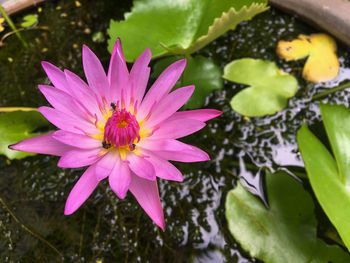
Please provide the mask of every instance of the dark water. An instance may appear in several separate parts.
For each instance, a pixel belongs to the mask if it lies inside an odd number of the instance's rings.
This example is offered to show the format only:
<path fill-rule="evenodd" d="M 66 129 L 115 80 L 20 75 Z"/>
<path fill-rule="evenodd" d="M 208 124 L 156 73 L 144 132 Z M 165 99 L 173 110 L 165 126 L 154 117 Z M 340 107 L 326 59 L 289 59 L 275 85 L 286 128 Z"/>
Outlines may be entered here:
<path fill-rule="evenodd" d="M 295 75 L 299 79 L 300 88 L 296 96 L 290 100 L 286 110 L 268 117 L 246 119 L 231 110 L 229 103 L 233 95 L 245 86 L 226 82 L 223 90 L 216 91 L 209 96 L 204 107 L 222 110 L 223 116 L 209 122 L 205 129 L 183 140 L 202 148 L 210 154 L 212 161 L 198 164 L 175 164 L 184 174 L 184 183 L 159 180 L 160 193 L 165 214 L 166 228 L 164 233 L 154 225 L 130 194 L 122 201 L 115 196 L 106 182 L 102 182 L 86 203 L 72 216 L 63 216 L 65 200 L 71 188 L 82 173 L 84 169 L 62 169 L 56 167 L 58 157 L 42 156 L 29 157 L 23 160 L 8 161 L 3 155 L 0 160 L 0 262 L 62 262 L 98 262 L 183 262 L 258 262 L 240 248 L 228 231 L 225 215 L 224 205 L 227 192 L 235 186 L 238 176 L 245 176 L 247 185 L 263 186 L 256 176 L 263 175 L 262 168 L 266 167 L 271 170 L 286 169 L 292 174 L 303 172 L 303 164 L 297 150 L 295 135 L 303 120 L 317 129 L 320 121 L 317 101 L 310 102 L 312 95 L 326 87 L 333 87 L 350 77 L 350 55 L 348 50 L 340 45 L 338 53 L 342 67 L 338 77 L 324 86 L 306 83 L 300 78 L 304 61 L 284 62 L 276 56 L 275 50 L 278 40 L 295 38 L 300 32 L 306 34 L 320 32 L 295 18 L 272 8 L 249 22 L 243 22 L 235 31 L 225 34 L 198 53 L 211 57 L 222 67 L 232 60 L 247 57 L 275 60 L 280 68 Z M 92 33 L 101 31 L 105 33 L 111 18 L 121 18 L 124 12 L 130 9 L 131 1 L 82 1 L 82 7 L 76 7 L 73 1 L 49 2 L 42 6 L 38 26 L 48 26 L 50 30 L 37 28 L 22 34 L 31 47 L 25 51 L 14 36 L 5 40 L 6 46 L 0 48 L 0 106 L 28 106 L 35 107 L 48 104 L 35 86 L 49 82 L 40 66 L 40 61 L 47 60 L 62 68 L 67 68 L 83 77 L 80 45 L 87 44 L 107 67 L 109 58 L 106 48 L 106 39 L 101 43 L 92 42 Z M 348 91 L 341 91 L 324 100 L 348 105 Z M 326 228 L 328 223 L 320 210 L 317 216 Z M 19 22 L 24 14 L 18 14 L 13 20 Z M 27 13 L 37 12 L 36 8 Z"/>

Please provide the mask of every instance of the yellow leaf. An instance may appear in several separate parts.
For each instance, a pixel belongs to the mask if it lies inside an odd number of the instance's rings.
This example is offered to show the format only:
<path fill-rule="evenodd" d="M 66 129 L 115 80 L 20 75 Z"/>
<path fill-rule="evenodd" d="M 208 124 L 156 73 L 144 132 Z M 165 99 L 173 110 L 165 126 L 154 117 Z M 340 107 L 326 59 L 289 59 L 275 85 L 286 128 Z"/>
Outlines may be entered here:
<path fill-rule="evenodd" d="M 313 34 L 309 36 L 303 35 L 299 35 L 297 39 L 290 41 L 279 41 L 277 48 L 277 54 L 282 58 L 288 61 L 291 60 L 297 60 L 309 56 L 303 70 L 303 78 L 312 82 L 319 82 L 328 81 L 336 77 L 339 71 L 339 62 L 336 53 L 336 49 L 337 49 L 335 41 L 329 36 L 325 34 Z"/>
<path fill-rule="evenodd" d="M 4 29 L 4 26 L 3 28 L 2 23 L 6 20 L 2 17 L 0 17 L 0 31 L 1 33 Z"/>

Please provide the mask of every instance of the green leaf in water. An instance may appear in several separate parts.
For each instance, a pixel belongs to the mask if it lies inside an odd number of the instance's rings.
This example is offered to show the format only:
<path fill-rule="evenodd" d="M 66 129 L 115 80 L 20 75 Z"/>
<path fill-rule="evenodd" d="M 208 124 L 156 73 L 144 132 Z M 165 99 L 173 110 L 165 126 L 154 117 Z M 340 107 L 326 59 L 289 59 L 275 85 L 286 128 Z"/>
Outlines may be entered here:
<path fill-rule="evenodd" d="M 25 28 L 30 27 L 34 25 L 38 22 L 38 16 L 34 14 L 30 14 L 23 17 L 23 22 L 21 23 L 21 27 Z"/>
<path fill-rule="evenodd" d="M 98 42 L 99 43 L 103 41 L 104 37 L 103 33 L 100 31 L 93 33 L 92 38 L 92 39 L 94 42 Z"/>
<path fill-rule="evenodd" d="M 287 174 L 281 172 L 276 174 L 267 174 L 266 179 L 267 196 L 269 201 L 270 209 L 266 209 L 262 202 L 252 195 L 239 184 L 236 188 L 228 193 L 226 201 L 226 216 L 228 223 L 230 232 L 235 238 L 250 255 L 269 263 L 292 263 L 296 262 L 300 263 L 319 262 L 350 262 L 350 256 L 339 247 L 335 246 L 330 246 L 321 240 L 317 238 L 317 222 L 314 213 L 314 207 L 311 196 L 304 190 L 302 185 Z"/>
<path fill-rule="evenodd" d="M 10 159 L 20 159 L 34 154 L 25 152 L 15 151 L 8 149 L 8 145 L 13 144 L 21 140 L 38 135 L 40 133 L 33 133 L 33 131 L 41 127 L 45 126 L 49 124 L 47 120 L 37 111 L 15 111 L 13 112 L 1 113 L 0 116 L 0 154 L 4 154 Z"/>
<path fill-rule="evenodd" d="M 154 59 L 169 52 L 180 54 L 190 54 L 198 50 L 229 30 L 235 28 L 237 24 L 245 20 L 251 19 L 254 15 L 267 10 L 267 0 L 190 0 L 186 1 L 180 0 L 135 0 L 134 5 L 130 13 L 125 13 L 125 20 L 119 22 L 112 20 L 108 31 L 110 38 L 108 42 L 108 49 L 111 52 L 117 37 L 121 39 L 125 47 L 125 57 L 128 62 L 134 61 L 145 48 L 150 47 Z"/>
<path fill-rule="evenodd" d="M 306 170 L 313 190 L 320 204 L 330 220 L 337 230 L 348 249 L 350 249 L 350 187 L 350 112 L 342 105 L 333 105 L 321 104 L 320 108 L 323 121 L 334 156 L 334 158 L 328 150 L 304 124 L 298 132 L 297 137 L 298 145 L 304 161 Z"/>
<path fill-rule="evenodd" d="M 252 117 L 270 115 L 275 113 L 281 110 L 287 106 L 288 98 L 293 97 L 297 91 L 298 87 L 297 81 L 294 77 L 279 70 L 276 66 L 274 62 L 263 60 L 257 60 L 249 58 L 244 58 L 232 62 L 225 66 L 223 78 L 235 82 L 249 85 L 251 86 L 239 92 L 232 98 L 231 103 L 232 108 L 237 112 L 243 115 Z"/>
<path fill-rule="evenodd" d="M 189 56 L 187 59 L 187 64 L 183 74 L 180 80 L 176 84 L 174 88 L 178 88 L 183 86 L 194 85 L 196 87 L 194 92 L 190 99 L 187 102 L 184 107 L 188 109 L 193 109 L 201 107 L 204 103 L 206 98 L 213 90 L 217 89 L 221 89 L 223 87 L 222 74 L 221 70 L 211 59 L 200 56 L 193 57 Z M 153 68 L 152 77 L 157 78 L 163 70 L 172 63 L 182 58 L 181 56 L 171 56 L 157 61 Z"/>

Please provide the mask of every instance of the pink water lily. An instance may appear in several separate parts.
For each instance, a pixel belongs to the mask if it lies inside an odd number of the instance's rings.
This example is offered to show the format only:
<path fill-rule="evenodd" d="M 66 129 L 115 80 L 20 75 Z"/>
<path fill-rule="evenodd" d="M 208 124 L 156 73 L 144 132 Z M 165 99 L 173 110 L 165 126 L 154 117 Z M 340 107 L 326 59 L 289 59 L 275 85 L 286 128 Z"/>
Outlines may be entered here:
<path fill-rule="evenodd" d="M 89 166 L 72 189 L 67 199 L 64 213 L 68 215 L 74 213 L 92 193 L 100 181 L 108 177 L 109 185 L 118 197 L 123 199 L 129 190 L 156 225 L 164 229 L 164 217 L 158 191 L 157 178 L 178 181 L 183 181 L 182 173 L 169 161 L 196 162 L 209 160 L 209 156 L 203 151 L 193 146 L 181 142 L 177 139 L 193 133 L 203 128 L 206 121 L 221 114 L 219 110 L 203 109 L 177 112 L 191 96 L 195 86 L 182 87 L 171 92 L 172 87 L 178 80 L 186 65 L 185 59 L 175 62 L 164 71 L 145 94 L 150 71 L 149 64 L 152 54 L 148 48 L 140 55 L 129 73 L 119 40 L 117 40 L 112 53 L 107 76 L 98 58 L 88 47 L 83 46 L 83 65 L 88 85 L 75 74 L 67 70 L 62 71 L 48 62 L 41 63 L 53 86 L 39 85 L 39 89 L 53 107 L 40 106 L 39 111 L 60 130 L 27 139 L 10 146 L 14 150 L 60 156 L 58 167 L 75 168 Z"/>

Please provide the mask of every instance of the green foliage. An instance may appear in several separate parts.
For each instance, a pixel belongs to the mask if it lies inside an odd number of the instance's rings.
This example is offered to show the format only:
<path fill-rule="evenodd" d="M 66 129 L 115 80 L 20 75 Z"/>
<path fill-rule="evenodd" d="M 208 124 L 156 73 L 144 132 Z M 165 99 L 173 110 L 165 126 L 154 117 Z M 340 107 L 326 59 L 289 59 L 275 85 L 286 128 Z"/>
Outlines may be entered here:
<path fill-rule="evenodd" d="M 300 183 L 285 173 L 279 173 L 275 174 L 267 174 L 266 179 L 266 186 L 270 209 L 266 209 L 262 202 L 252 195 L 239 184 L 236 188 L 228 193 L 226 201 L 226 216 L 229 226 L 230 231 L 237 241 L 253 256 L 269 263 L 308 262 L 350 262 L 350 256 L 340 248 L 335 246 L 329 246 L 324 242 L 317 238 L 317 222 L 313 212 L 314 208 L 312 200 L 309 194 L 305 191 Z"/>
<path fill-rule="evenodd" d="M 118 36 L 124 45 L 125 57 L 128 62 L 134 61 L 137 57 L 145 48 L 150 47 L 154 58 L 166 54 L 170 51 L 179 54 L 189 54 L 198 50 L 229 30 L 235 28 L 238 23 L 251 18 L 255 15 L 267 9 L 267 0 L 239 0 L 235 1 L 227 0 L 190 0 L 186 1 L 178 0 L 135 0 L 134 5 L 130 13 L 125 14 L 125 20 L 119 22 L 111 20 L 108 32 L 110 36 L 108 43 L 108 48 L 110 53 Z"/>
<path fill-rule="evenodd" d="M 279 71 L 274 62 L 263 60 L 257 60 L 249 58 L 243 58 L 232 62 L 225 66 L 223 78 L 235 82 L 249 85 L 251 86 L 241 91 L 234 96 L 231 101 L 231 105 L 234 110 L 243 115 L 252 117 L 270 115 L 279 111 L 286 107 L 288 98 L 294 96 L 298 88 L 297 80 L 291 75 Z"/>
<path fill-rule="evenodd" d="M 223 82 L 221 77 L 222 73 L 221 68 L 214 64 L 214 63 L 211 59 L 200 56 L 193 57 L 189 56 L 187 59 L 187 64 L 183 74 L 181 78 L 174 87 L 177 88 L 184 86 L 193 85 L 196 87 L 194 92 L 190 99 L 187 102 L 184 107 L 188 109 L 193 109 L 201 107 L 204 103 L 206 98 L 213 90 L 217 89 L 221 89 L 223 86 Z M 157 78 L 163 70 L 172 63 L 180 59 L 180 56 L 174 56 L 161 59 L 154 65 L 152 77 Z"/>
<path fill-rule="evenodd" d="M 300 128 L 297 135 L 298 145 L 304 161 L 306 170 L 313 190 L 317 198 L 323 209 L 337 230 L 348 249 L 350 248 L 350 224 L 349 220 L 350 216 L 350 192 L 349 188 L 350 182 L 350 163 L 349 159 L 350 153 L 350 112 L 342 105 L 333 105 L 321 104 L 320 107 L 323 121 L 332 150 L 334 158 L 327 149 L 307 127 L 305 124 Z"/>
<path fill-rule="evenodd" d="M 30 155 L 34 155 L 35 154 L 15 151 L 8 149 L 8 145 L 13 144 L 21 140 L 41 134 L 39 133 L 33 132 L 34 130 L 44 126 L 48 125 L 48 121 L 37 111 L 14 111 L 0 114 L 0 131 L 1 135 L 0 140 L 0 154 L 4 154 L 10 159 L 20 159 Z"/>
<path fill-rule="evenodd" d="M 30 27 L 34 25 L 38 22 L 38 16 L 34 14 L 30 14 L 23 17 L 23 23 L 22 21 L 21 25 L 23 28 Z"/>

